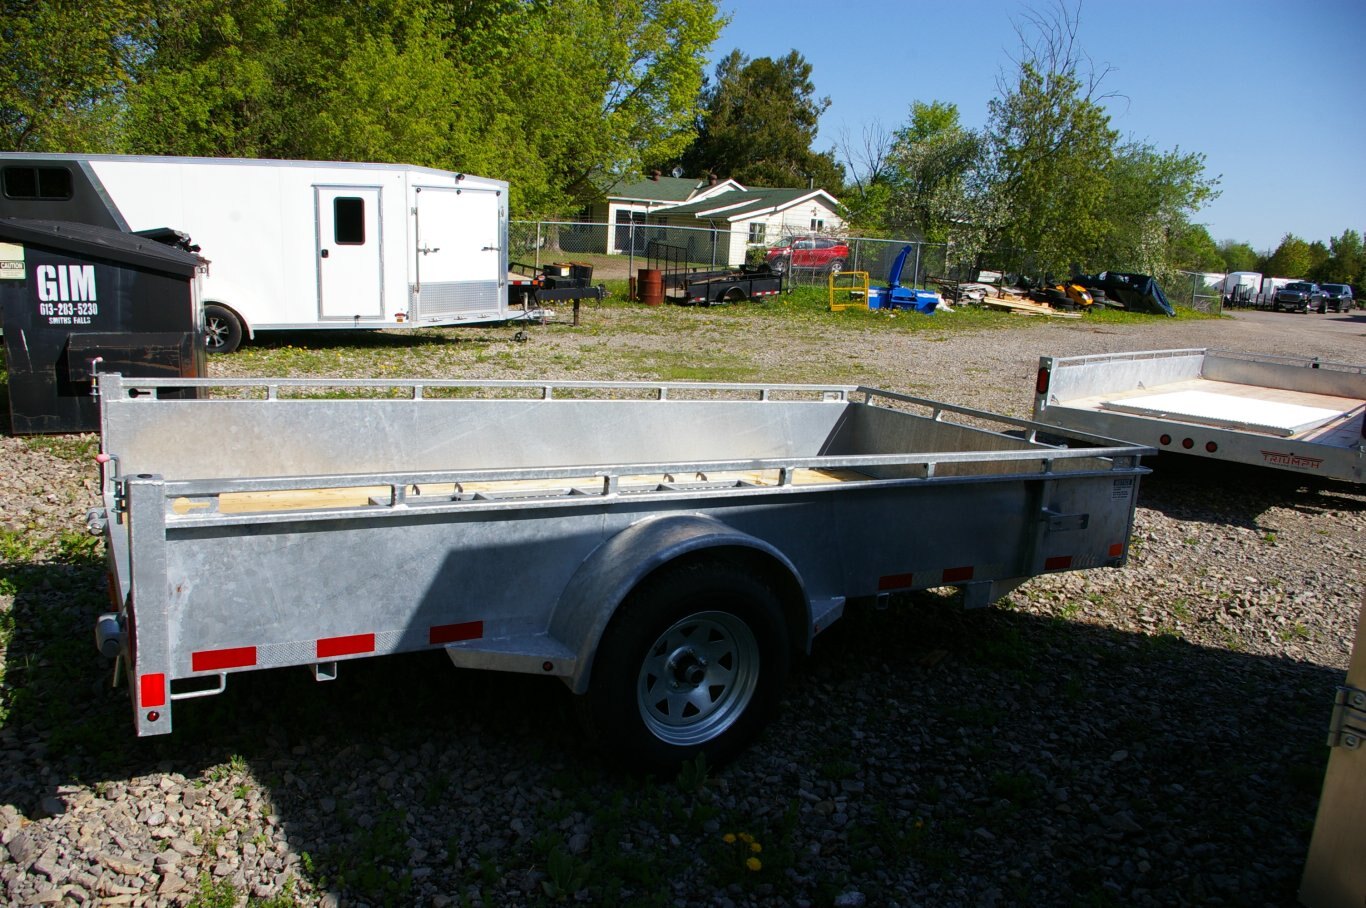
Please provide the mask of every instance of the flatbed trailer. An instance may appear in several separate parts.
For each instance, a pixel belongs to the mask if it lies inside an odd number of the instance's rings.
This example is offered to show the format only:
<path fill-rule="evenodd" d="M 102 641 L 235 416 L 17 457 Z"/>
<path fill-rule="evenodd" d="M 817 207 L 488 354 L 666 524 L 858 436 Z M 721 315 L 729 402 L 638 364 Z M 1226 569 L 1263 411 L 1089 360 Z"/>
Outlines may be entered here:
<path fill-rule="evenodd" d="M 762 299 L 780 294 L 784 288 L 784 274 L 771 269 L 767 264 L 755 265 L 743 265 L 737 268 L 691 270 L 686 260 L 687 254 L 685 248 L 652 241 L 647 247 L 647 260 L 649 268 L 656 268 L 661 272 L 664 300 L 675 303 L 698 305 L 712 305 L 720 303 Z"/>
<path fill-rule="evenodd" d="M 1041 356 L 1034 403 L 1034 420 L 1064 429 L 1126 439 L 1165 451 L 1248 464 L 1354 483 L 1366 482 L 1366 426 L 1366 367 L 1311 359 L 1202 349 L 1181 349 L 1067 357 Z"/>
<path fill-rule="evenodd" d="M 735 755 L 774 713 L 790 660 L 856 602 L 875 602 L 902 591 L 957 586 L 967 606 L 986 606 L 1034 575 L 1125 564 L 1145 447 L 1071 433 L 1072 448 L 1038 443 L 1036 423 L 856 386 L 320 379 L 136 379 L 100 375 L 102 504 L 89 518 L 107 542 L 115 610 L 100 617 L 95 638 L 129 684 L 137 735 L 169 734 L 178 701 L 222 692 L 236 672 L 304 665 L 320 680 L 333 679 L 346 661 L 383 654 L 443 649 L 456 666 L 556 676 L 576 694 L 588 731 L 610 756 L 634 769 L 666 769 L 701 754 L 714 763 Z"/>

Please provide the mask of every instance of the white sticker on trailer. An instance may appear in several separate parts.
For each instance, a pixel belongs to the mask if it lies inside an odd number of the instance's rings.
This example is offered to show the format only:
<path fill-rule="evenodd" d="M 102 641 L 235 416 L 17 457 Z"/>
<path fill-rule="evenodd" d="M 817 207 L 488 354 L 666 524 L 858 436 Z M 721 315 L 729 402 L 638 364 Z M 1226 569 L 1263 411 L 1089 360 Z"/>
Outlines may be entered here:
<path fill-rule="evenodd" d="M 25 276 L 25 247 L 19 244 L 7 243 L 0 243 L 0 280 L 23 280 Z"/>

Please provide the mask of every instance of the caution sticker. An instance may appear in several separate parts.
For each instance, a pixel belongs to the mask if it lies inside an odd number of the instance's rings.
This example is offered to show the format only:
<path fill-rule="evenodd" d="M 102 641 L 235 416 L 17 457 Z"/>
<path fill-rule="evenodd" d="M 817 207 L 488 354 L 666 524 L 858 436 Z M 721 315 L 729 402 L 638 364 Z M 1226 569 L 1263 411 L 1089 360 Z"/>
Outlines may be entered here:
<path fill-rule="evenodd" d="M 0 280 L 23 280 L 25 276 L 25 250 L 22 245 L 0 242 Z"/>

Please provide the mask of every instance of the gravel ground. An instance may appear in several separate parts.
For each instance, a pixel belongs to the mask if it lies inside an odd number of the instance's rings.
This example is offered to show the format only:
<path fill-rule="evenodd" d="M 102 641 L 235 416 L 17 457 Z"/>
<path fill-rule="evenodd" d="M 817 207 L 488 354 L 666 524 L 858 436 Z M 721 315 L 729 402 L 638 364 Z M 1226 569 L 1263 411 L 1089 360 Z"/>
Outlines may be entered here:
<path fill-rule="evenodd" d="M 1129 566 L 1036 578 L 992 609 L 964 612 L 935 592 L 903 597 L 885 611 L 855 611 L 820 638 L 815 653 L 796 666 L 780 718 L 735 764 L 656 782 L 614 775 L 579 737 L 563 687 L 546 679 L 454 671 L 440 655 L 350 663 L 326 686 L 296 671 L 235 676 L 225 695 L 179 705 L 174 736 L 133 739 L 125 691 L 109 689 L 110 665 L 89 646 L 92 616 L 105 607 L 100 549 L 82 534 L 84 509 L 97 503 L 91 436 L 30 440 L 0 437 L 0 632 L 8 638 L 0 710 L 0 898 L 12 904 L 514 905 L 563 901 L 637 905 L 1293 905 L 1327 757 L 1323 741 L 1334 685 L 1341 681 L 1365 590 L 1366 490 L 1162 457 L 1142 486 Z M 479 377 L 641 377 L 678 358 L 757 380 L 855 381 L 1026 416 L 1038 357 L 1200 345 L 1359 362 L 1366 317 L 1241 314 L 1235 319 L 1109 325 L 1024 321 L 1014 329 L 966 332 L 830 331 L 818 324 L 670 309 L 654 316 L 607 307 L 587 310 L 583 329 L 549 326 L 518 345 L 505 328 L 376 340 L 359 351 L 335 339 L 290 339 L 213 362 L 214 374 L 251 374 L 266 355 L 312 374 L 424 374 Z"/>

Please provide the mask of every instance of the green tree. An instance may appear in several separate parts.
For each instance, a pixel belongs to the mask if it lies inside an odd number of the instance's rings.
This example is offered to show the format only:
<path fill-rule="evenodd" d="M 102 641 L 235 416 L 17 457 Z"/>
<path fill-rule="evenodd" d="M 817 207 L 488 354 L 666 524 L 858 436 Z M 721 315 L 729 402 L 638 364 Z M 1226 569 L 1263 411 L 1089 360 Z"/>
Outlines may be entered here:
<path fill-rule="evenodd" d="M 1181 223 L 1174 226 L 1166 238 L 1164 258 L 1159 267 L 1152 270 L 1164 273 L 1174 270 L 1184 270 L 1200 272 L 1224 272 L 1224 259 L 1205 226 L 1198 224 Z"/>
<path fill-rule="evenodd" d="M 974 178 L 982 164 L 983 143 L 980 135 L 961 126 L 956 105 L 940 102 L 913 102 L 908 124 L 896 133 L 889 157 L 888 182 L 891 196 L 886 215 L 888 226 L 903 237 L 917 234 L 932 242 L 945 242 L 955 228 L 975 222 Z"/>
<path fill-rule="evenodd" d="M 680 157 L 685 171 L 695 174 L 711 172 L 751 185 L 775 187 L 803 187 L 809 184 L 838 193 L 843 187 L 843 167 L 836 161 L 833 151 L 819 152 L 812 151 L 820 115 L 829 107 L 829 98 L 816 98 L 811 65 L 795 50 L 777 60 L 766 57 L 751 60 L 736 49 L 716 65 L 715 74 L 703 90 L 696 137 Z"/>
<path fill-rule="evenodd" d="M 1204 156 L 1197 154 L 1184 154 L 1178 149 L 1163 153 L 1147 143 L 1131 142 L 1118 146 L 1108 175 L 1109 196 L 1105 204 L 1104 233 L 1093 254 L 1093 268 L 1114 268 L 1118 262 L 1126 269 L 1162 276 L 1172 269 L 1199 270 L 1219 270 L 1222 260 L 1206 229 L 1189 221 L 1201 205 L 1217 195 L 1217 181 L 1204 176 Z"/>
<path fill-rule="evenodd" d="M 1312 254 L 1309 243 L 1291 233 L 1287 233 L 1275 251 L 1261 263 L 1260 271 L 1267 276 L 1294 278 L 1306 278 L 1313 263 Z"/>
<path fill-rule="evenodd" d="M 96 4 L 63 0 L 0 0 L 0 146 L 5 150 L 64 152 L 105 152 L 117 149 L 119 120 L 124 91 L 147 51 L 144 41 L 152 15 L 151 3 L 140 0 L 107 0 Z"/>
<path fill-rule="evenodd" d="M 707 50 L 723 24 L 713 0 L 383 0 L 358 5 L 332 0 L 237 0 L 227 5 L 205 0 L 165 0 L 144 76 L 129 94 L 128 150 L 238 156 L 396 161 L 464 170 L 509 180 L 515 211 L 562 214 L 588 198 L 596 175 L 638 169 L 644 161 L 679 152 L 691 138 Z"/>
<path fill-rule="evenodd" d="M 1362 235 L 1355 230 L 1347 229 L 1338 237 L 1329 240 L 1330 256 L 1327 262 L 1323 265 L 1320 279 L 1328 282 L 1356 284 L 1366 276 L 1366 251 L 1363 247 Z"/>
<path fill-rule="evenodd" d="M 987 144 L 992 169 L 993 207 L 999 218 L 993 238 L 1009 264 L 1030 270 L 1063 272 L 1072 261 L 1089 261 L 1099 256 L 1100 239 L 1106 232 L 1106 203 L 1111 191 L 1107 175 L 1113 161 L 1117 136 L 1100 104 L 1091 97 L 1073 68 L 1046 71 L 1028 60 L 1020 65 L 1019 82 L 1011 92 L 990 102 Z"/>
<path fill-rule="evenodd" d="M 1249 243 L 1230 240 L 1226 240 L 1218 243 L 1218 250 L 1223 262 L 1223 268 L 1226 272 L 1243 271 L 1255 271 L 1258 266 L 1258 254 Z"/>

